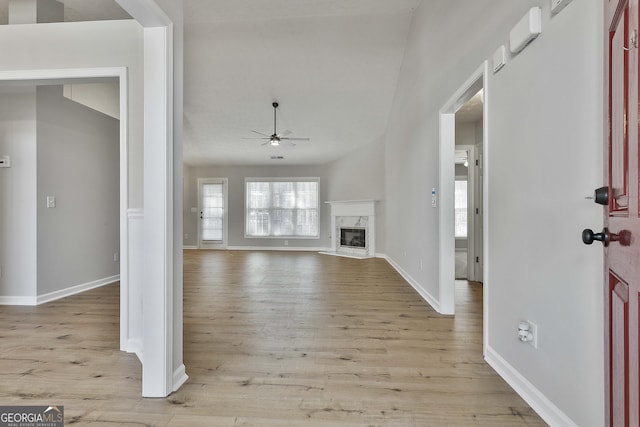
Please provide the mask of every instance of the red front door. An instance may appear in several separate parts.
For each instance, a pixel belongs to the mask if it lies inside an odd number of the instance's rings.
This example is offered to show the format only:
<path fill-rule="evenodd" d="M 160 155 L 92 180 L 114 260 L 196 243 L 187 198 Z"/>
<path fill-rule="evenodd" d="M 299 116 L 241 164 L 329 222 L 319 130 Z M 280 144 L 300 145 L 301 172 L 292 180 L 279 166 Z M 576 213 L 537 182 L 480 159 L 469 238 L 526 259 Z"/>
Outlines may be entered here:
<path fill-rule="evenodd" d="M 640 426 L 640 405 L 639 336 L 640 332 L 638 310 L 640 299 L 640 203 L 639 197 L 638 102 L 638 0 L 605 0 L 605 30 L 606 28 L 605 61 L 606 86 L 608 95 L 606 99 L 608 137 L 605 146 L 605 162 L 607 193 L 605 216 L 605 229 L 601 236 L 605 241 L 605 342 L 607 351 L 606 358 L 607 422 L 612 426 Z"/>

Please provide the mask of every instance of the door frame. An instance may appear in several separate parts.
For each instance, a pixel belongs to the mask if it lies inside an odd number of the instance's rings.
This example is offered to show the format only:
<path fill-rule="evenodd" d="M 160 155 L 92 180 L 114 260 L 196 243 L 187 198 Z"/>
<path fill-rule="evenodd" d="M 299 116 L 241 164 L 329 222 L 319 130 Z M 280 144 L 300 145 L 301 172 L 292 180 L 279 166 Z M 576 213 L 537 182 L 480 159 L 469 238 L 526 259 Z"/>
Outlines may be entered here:
<path fill-rule="evenodd" d="M 49 69 L 30 70 L 0 71 L 0 85 L 14 84 L 27 85 L 53 85 L 75 83 L 87 83 L 115 78 L 119 84 L 119 109 L 120 113 L 119 126 L 119 205 L 120 269 L 120 351 L 128 351 L 129 341 L 129 226 L 128 192 L 129 184 L 128 169 L 128 84 L 126 67 L 107 67 L 103 68 Z"/>
<path fill-rule="evenodd" d="M 488 203 L 489 197 L 487 177 L 488 173 L 489 107 L 489 87 L 488 83 L 489 69 L 488 61 L 484 61 L 455 92 L 439 111 L 439 177 L 440 201 L 438 214 L 439 218 L 439 310 L 441 314 L 455 315 L 455 262 L 454 211 L 455 151 L 455 114 L 457 110 L 482 88 L 484 92 L 482 153 L 484 153 L 482 166 L 484 174 L 483 187 L 483 228 L 484 232 L 483 245 L 483 273 L 484 277 L 483 296 L 483 355 L 486 350 L 488 341 L 489 271 L 488 267 L 489 253 L 488 246 L 489 224 L 489 216 Z"/>
<path fill-rule="evenodd" d="M 223 226 L 223 239 L 222 243 L 206 243 L 201 240 L 201 221 L 198 217 L 197 226 L 198 249 L 227 249 L 228 245 L 228 178 L 198 178 L 197 181 L 198 212 L 202 212 L 203 209 L 202 204 L 202 185 L 207 183 L 218 184 L 223 184 L 224 211 Z"/>

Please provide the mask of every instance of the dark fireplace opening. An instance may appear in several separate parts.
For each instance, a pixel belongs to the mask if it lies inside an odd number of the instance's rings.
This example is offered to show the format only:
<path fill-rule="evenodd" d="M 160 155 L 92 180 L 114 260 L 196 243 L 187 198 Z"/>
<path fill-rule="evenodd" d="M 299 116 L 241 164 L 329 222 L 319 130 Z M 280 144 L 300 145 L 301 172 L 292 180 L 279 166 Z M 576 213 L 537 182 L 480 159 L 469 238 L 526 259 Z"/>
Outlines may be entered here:
<path fill-rule="evenodd" d="M 363 228 L 340 228 L 340 246 L 347 247 L 362 248 L 366 248 L 366 230 Z"/>

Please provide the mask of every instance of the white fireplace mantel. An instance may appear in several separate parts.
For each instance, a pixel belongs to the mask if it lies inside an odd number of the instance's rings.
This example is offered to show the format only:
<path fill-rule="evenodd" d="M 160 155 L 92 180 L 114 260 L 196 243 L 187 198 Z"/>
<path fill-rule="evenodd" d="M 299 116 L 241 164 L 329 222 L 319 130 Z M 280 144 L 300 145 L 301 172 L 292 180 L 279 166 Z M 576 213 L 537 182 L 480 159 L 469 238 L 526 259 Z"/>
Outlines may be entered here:
<path fill-rule="evenodd" d="M 331 208 L 331 226 L 332 234 L 331 239 L 332 245 L 330 254 L 361 258 L 375 257 L 375 205 L 378 200 L 368 199 L 363 200 L 328 201 L 324 203 L 330 204 Z M 367 244 L 365 249 L 349 249 L 341 248 L 338 241 L 340 237 L 339 231 L 340 223 L 351 220 L 352 221 L 357 218 L 357 224 L 361 223 L 365 223 Z"/>
<path fill-rule="evenodd" d="M 375 203 L 379 200 L 375 200 L 359 200 L 337 201 L 328 201 L 324 203 L 331 204 L 331 216 L 375 216 Z"/>

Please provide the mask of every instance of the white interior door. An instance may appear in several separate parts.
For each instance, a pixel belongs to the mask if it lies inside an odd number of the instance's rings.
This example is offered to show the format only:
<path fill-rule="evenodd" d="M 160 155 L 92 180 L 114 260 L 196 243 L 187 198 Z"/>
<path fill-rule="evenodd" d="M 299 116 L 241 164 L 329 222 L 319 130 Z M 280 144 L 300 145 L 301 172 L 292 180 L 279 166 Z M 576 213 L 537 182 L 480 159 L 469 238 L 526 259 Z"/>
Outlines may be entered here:
<path fill-rule="evenodd" d="M 198 240 L 199 248 L 204 249 L 222 249 L 227 247 L 228 226 L 227 215 L 227 178 L 206 178 L 198 180 L 198 200 L 199 208 L 198 231 Z"/>

